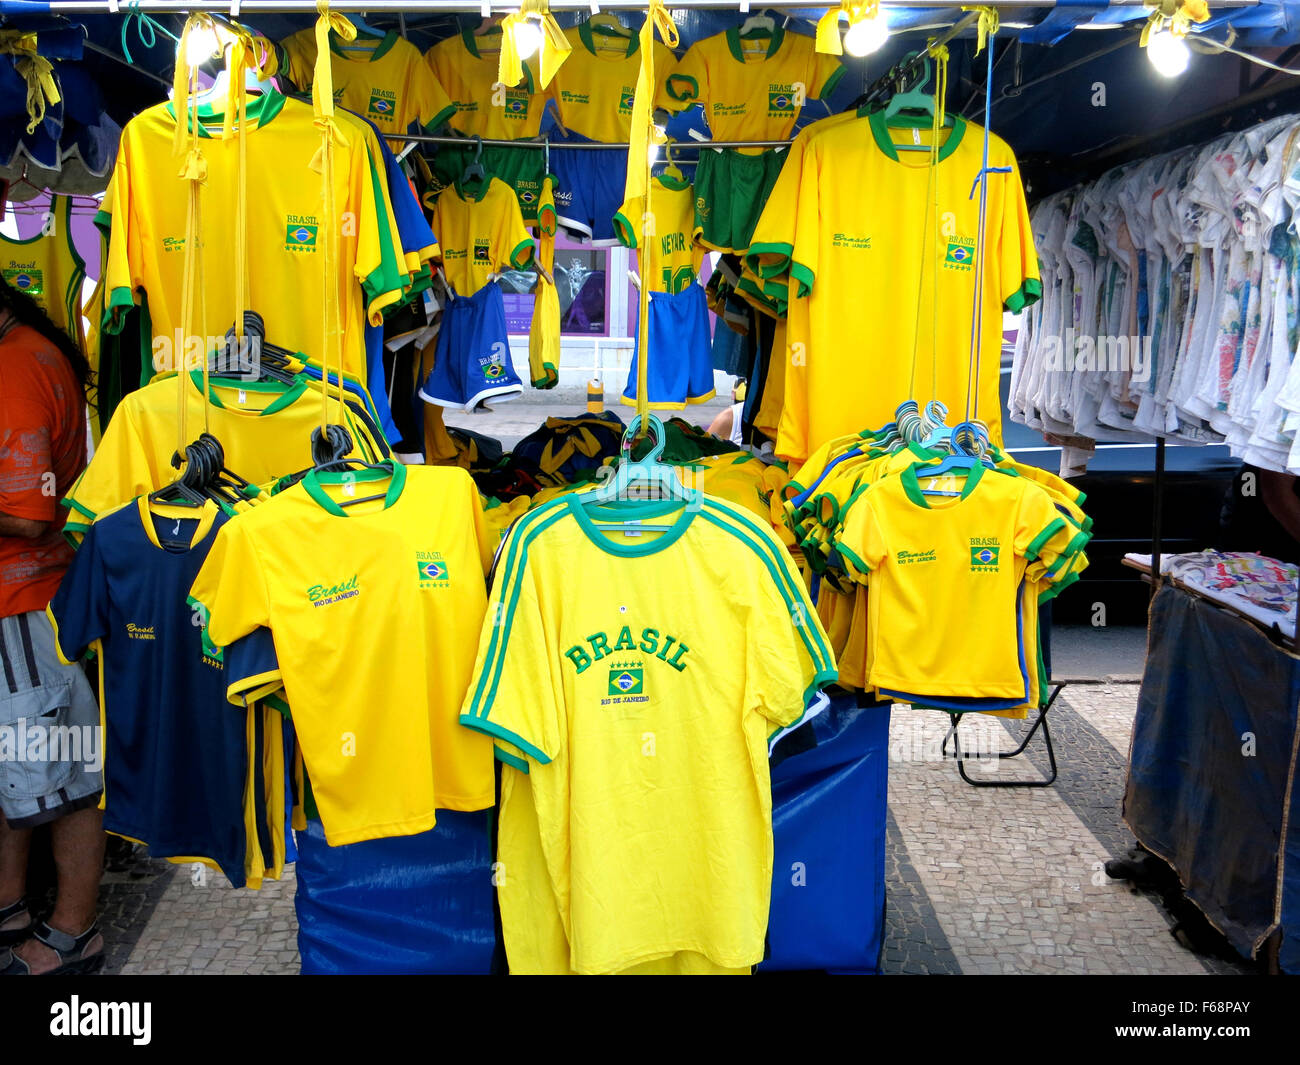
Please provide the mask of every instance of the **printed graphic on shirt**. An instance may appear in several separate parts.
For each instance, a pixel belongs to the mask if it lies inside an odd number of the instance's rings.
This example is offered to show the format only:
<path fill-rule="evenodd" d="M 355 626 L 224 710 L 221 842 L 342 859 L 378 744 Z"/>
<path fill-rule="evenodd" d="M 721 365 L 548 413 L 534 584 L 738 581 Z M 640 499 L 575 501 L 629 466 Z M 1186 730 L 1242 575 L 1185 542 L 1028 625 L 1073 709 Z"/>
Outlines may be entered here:
<path fill-rule="evenodd" d="M 358 586 L 359 574 L 355 574 L 347 580 L 331 586 L 317 584 L 310 587 L 306 593 L 309 600 L 317 608 L 330 605 L 359 596 L 360 590 Z"/>
<path fill-rule="evenodd" d="M 443 558 L 442 552 L 434 551 L 416 551 L 419 584 L 421 588 L 445 587 L 449 586 L 449 573 L 447 565 Z"/>
<path fill-rule="evenodd" d="M 318 229 L 318 222 L 316 216 L 312 216 L 289 214 L 286 218 L 286 227 L 285 250 L 296 252 L 315 252 L 316 244 Z"/>
<path fill-rule="evenodd" d="M 34 297 L 42 295 L 44 291 L 43 271 L 36 268 L 34 264 L 17 264 L 12 268 L 2 270 L 5 281 L 15 288 Z"/>
<path fill-rule="evenodd" d="M 945 268 L 966 271 L 970 270 L 973 266 L 975 251 L 975 239 L 958 236 L 949 237 L 944 262 Z"/>
<path fill-rule="evenodd" d="M 391 123 L 397 110 L 398 103 L 397 94 L 393 91 L 375 88 L 371 90 L 367 113 L 373 122 Z"/>
<path fill-rule="evenodd" d="M 971 539 L 970 550 L 970 565 L 972 572 L 985 571 L 996 571 L 999 564 L 999 539 L 995 537 L 976 537 Z"/>

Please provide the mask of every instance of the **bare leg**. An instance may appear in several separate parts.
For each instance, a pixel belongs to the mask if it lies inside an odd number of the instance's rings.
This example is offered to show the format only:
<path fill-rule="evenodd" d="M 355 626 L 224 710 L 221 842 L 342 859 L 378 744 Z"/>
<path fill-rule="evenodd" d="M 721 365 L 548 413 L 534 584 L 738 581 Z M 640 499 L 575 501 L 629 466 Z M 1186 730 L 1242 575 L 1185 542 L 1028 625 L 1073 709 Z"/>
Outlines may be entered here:
<path fill-rule="evenodd" d="M 31 829 L 11 829 L 4 818 L 0 814 L 0 910 L 16 902 L 25 895 L 28 858 L 32 833 Z M 20 913 L 0 926 L 0 931 L 26 927 L 30 917 L 25 913 Z"/>
<path fill-rule="evenodd" d="M 58 874 L 58 891 L 55 909 L 48 922 L 55 929 L 75 937 L 87 931 L 95 920 L 98 892 L 102 871 L 105 841 L 100 810 L 90 807 L 61 818 L 51 825 L 53 852 Z M 33 938 L 15 949 L 14 953 L 26 961 L 35 975 L 53 969 L 59 964 L 58 954 Z M 103 948 L 102 937 L 96 937 L 99 943 L 88 944 L 88 950 L 91 954 Z"/>

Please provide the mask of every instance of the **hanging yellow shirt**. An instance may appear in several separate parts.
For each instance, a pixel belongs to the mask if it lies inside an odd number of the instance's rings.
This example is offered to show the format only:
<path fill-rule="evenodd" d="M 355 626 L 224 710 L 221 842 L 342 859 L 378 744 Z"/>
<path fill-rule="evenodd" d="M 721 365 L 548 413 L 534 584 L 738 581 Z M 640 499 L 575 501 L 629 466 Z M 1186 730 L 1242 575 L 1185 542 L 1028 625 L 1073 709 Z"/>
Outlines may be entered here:
<path fill-rule="evenodd" d="M 489 176 L 488 180 L 465 186 L 458 184 L 446 189 L 439 197 L 433 209 L 431 225 L 438 237 L 442 252 L 444 272 L 457 295 L 471 296 L 487 283 L 490 275 L 509 269 L 524 269 L 532 259 L 534 248 L 533 239 L 525 227 L 514 191 L 500 179 Z"/>
<path fill-rule="evenodd" d="M 226 468 L 256 485 L 268 487 L 282 477 L 312 466 L 311 435 L 322 419 L 321 383 L 299 378 L 291 387 L 271 382 L 239 382 L 213 377 L 205 402 L 202 373 L 164 377 L 124 396 L 91 460 L 62 503 L 72 511 L 64 530 L 76 540 L 96 517 L 175 480 L 178 472 L 170 461 L 178 446 L 178 388 L 184 391 L 187 439 L 194 440 L 207 428 L 223 446 Z M 355 455 L 376 459 L 388 453 L 385 444 L 354 416 L 346 403 L 341 409 L 332 385 L 327 400 L 330 422 L 346 425 L 353 438 Z"/>
<path fill-rule="evenodd" d="M 478 37 L 468 30 L 434 45 L 425 55 L 425 60 L 454 103 L 457 111 L 449 120 L 452 128 L 469 136 L 507 140 L 538 137 L 546 98 L 538 93 L 535 70 L 531 61 L 523 64 L 523 79 L 517 87 L 499 84 L 500 32 L 498 28 Z"/>
<path fill-rule="evenodd" d="M 629 141 L 633 100 L 640 66 L 639 39 L 635 31 L 624 37 L 585 20 L 565 33 L 573 49 L 546 89 L 546 98 L 553 101 L 561 125 L 569 131 L 598 142 L 617 143 Z M 666 81 L 676 62 L 671 50 L 656 39 L 654 53 L 657 88 L 654 106 L 670 109 L 674 104 L 666 94 Z"/>
<path fill-rule="evenodd" d="M 69 197 L 53 196 L 42 220 L 42 229 L 35 235 L 24 240 L 0 235 L 0 275 L 13 288 L 33 298 L 57 327 L 67 333 L 85 350 L 85 341 L 82 317 L 82 289 L 87 269 L 72 241 L 72 201 Z"/>
<path fill-rule="evenodd" d="M 924 494 L 916 465 L 872 485 L 851 508 L 837 548 L 853 565 L 869 573 L 870 684 L 885 691 L 974 698 L 1025 699 L 1031 695 L 1018 618 L 1022 580 L 1035 581 L 1060 560 L 1065 523 L 1047 494 L 1027 479 L 995 474 L 976 462 L 955 498 Z"/>
<path fill-rule="evenodd" d="M 569 968 L 580 973 L 611 973 L 687 951 L 730 969 L 762 960 L 772 876 L 771 799 L 766 737 L 800 718 L 813 690 L 835 678 L 834 664 L 816 615 L 780 544 L 760 520 L 706 495 L 698 509 L 673 502 L 618 504 L 587 511 L 576 492 L 537 509 L 516 523 L 502 547 L 489 610 L 498 622 L 484 626 L 462 723 L 525 755 L 540 847 L 570 950 Z M 531 879 L 512 797 L 501 811 L 499 862 Z M 505 890 L 500 894 L 506 949 L 512 961 L 533 934 L 527 907 L 514 911 Z M 630 518 L 666 525 L 667 533 L 603 531 L 600 522 Z M 583 574 L 584 595 L 573 595 L 573 574 Z"/>
<path fill-rule="evenodd" d="M 787 374 L 776 451 L 792 462 L 801 462 L 826 439 L 887 424 L 903 401 L 940 399 L 958 419 L 968 410 L 988 424 L 992 442 L 1001 443 L 1001 403 L 998 389 L 1004 308 L 1016 313 L 1041 295 L 1037 258 L 1016 159 L 1004 141 L 991 135 L 989 165 L 1009 172 L 989 175 L 978 370 L 971 388 L 971 347 L 980 198 L 969 194 L 982 165 L 982 130 L 957 117 L 944 138 L 933 170 L 929 151 L 899 152 L 894 137 L 928 142 L 929 130 L 889 130 L 879 114 L 819 124 L 796 140 L 755 232 L 747 262 L 764 278 L 789 275 Z"/>
<path fill-rule="evenodd" d="M 323 214 L 321 177 L 310 166 L 322 143 L 310 105 L 272 93 L 250 98 L 247 134 L 247 288 L 250 307 L 264 318 L 268 341 L 337 366 L 335 347 L 325 345 L 326 284 L 321 258 L 328 229 Z M 107 233 L 105 332 L 119 329 L 125 309 L 147 298 L 154 350 L 143 356 L 158 371 L 175 370 L 189 343 L 183 335 L 182 309 L 188 182 L 177 175 L 184 162 L 172 154 L 175 120 L 169 103 L 146 109 L 125 126 L 110 186 L 95 220 Z M 384 308 L 399 301 L 409 280 L 373 132 L 352 116 L 339 114 L 349 143 L 338 148 L 335 165 L 335 202 L 339 214 L 337 276 L 331 283 L 341 319 L 343 369 L 366 381 L 365 324 L 380 325 Z M 235 323 L 235 242 L 233 235 L 239 155 L 237 138 L 222 141 L 219 115 L 201 115 L 201 145 L 208 175 L 202 189 L 202 287 L 195 299 L 195 332 L 205 339 L 200 355 L 210 351 Z"/>
<path fill-rule="evenodd" d="M 352 43 L 343 43 L 334 32 L 330 32 L 331 68 L 335 103 L 369 119 L 384 133 L 430 132 L 450 119 L 457 109 L 416 47 L 393 30 L 378 39 L 359 38 Z M 298 88 L 309 91 L 313 82 L 317 53 L 314 27 L 306 28 L 279 42 L 289 61 L 289 76 Z M 400 138 L 388 141 L 395 151 L 401 148 Z"/>
<path fill-rule="evenodd" d="M 667 80 L 667 93 L 677 110 L 702 103 L 713 140 L 784 140 L 789 138 L 805 101 L 829 95 L 846 71 L 837 57 L 815 51 L 813 38 L 775 28 L 770 36 L 742 39 L 738 28 L 734 27 L 696 43 L 687 51 Z M 744 154 L 758 154 L 763 148 L 744 148 Z"/>
<path fill-rule="evenodd" d="M 678 294 L 697 279 L 706 250 L 694 240 L 694 198 L 691 183 L 660 174 L 651 179 L 650 206 L 647 214 L 642 197 L 621 205 L 613 220 L 615 234 L 626 247 L 636 248 L 644 226 L 648 248 L 640 252 L 649 256 L 647 274 L 653 291 Z"/>
<path fill-rule="evenodd" d="M 206 608 L 208 636 L 222 647 L 264 625 L 272 631 L 283 685 L 326 836 L 331 846 L 426 831 L 435 825 L 437 809 L 478 810 L 494 805 L 492 743 L 457 726 L 457 712 L 471 678 L 474 646 L 464 636 L 483 620 L 487 599 L 485 581 L 496 543 L 483 521 L 478 493 L 468 474 L 460 468 L 395 465 L 392 475 L 366 469 L 314 474 L 224 526 L 193 586 L 191 597 Z M 383 498 L 342 508 L 348 498 L 374 494 Z M 359 652 L 364 646 L 383 650 L 374 656 Z"/>

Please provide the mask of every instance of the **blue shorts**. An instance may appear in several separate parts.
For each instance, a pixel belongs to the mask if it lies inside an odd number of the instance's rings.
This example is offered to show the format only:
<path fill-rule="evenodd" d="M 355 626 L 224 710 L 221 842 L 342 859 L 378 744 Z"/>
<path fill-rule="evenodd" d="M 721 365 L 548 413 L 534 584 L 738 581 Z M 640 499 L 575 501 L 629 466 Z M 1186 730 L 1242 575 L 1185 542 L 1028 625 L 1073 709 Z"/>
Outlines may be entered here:
<path fill-rule="evenodd" d="M 522 382 L 513 367 L 501 288 L 491 281 L 472 296 L 455 298 L 445 305 L 436 350 L 435 365 L 418 393 L 424 401 L 442 406 L 471 410 L 482 400 L 493 398 L 500 400 L 515 398 L 523 392 Z"/>
<path fill-rule="evenodd" d="M 692 283 L 681 294 L 651 292 L 648 313 L 649 347 L 650 355 L 647 368 L 648 406 L 655 409 L 680 409 L 688 404 L 705 402 L 715 396 L 706 292 L 700 284 Z M 635 351 L 621 402 L 634 406 L 636 402 L 639 351 Z"/>
<path fill-rule="evenodd" d="M 622 205 L 625 192 L 627 155 L 625 151 L 605 149 L 560 148 L 550 153 L 551 172 L 556 176 L 555 201 L 558 224 L 568 231 L 597 245 L 611 246 L 619 244 L 611 220 Z M 571 133 L 569 140 L 578 143 L 586 142 L 586 138 Z"/>

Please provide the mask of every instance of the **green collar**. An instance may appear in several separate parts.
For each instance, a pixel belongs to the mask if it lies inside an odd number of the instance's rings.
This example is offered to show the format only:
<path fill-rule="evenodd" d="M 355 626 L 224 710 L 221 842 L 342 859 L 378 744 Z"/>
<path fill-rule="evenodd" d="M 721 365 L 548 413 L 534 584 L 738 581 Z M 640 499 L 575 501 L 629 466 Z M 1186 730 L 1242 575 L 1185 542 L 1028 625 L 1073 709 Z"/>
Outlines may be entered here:
<path fill-rule="evenodd" d="M 899 155 L 892 140 L 889 127 L 885 122 L 883 110 L 878 109 L 866 115 L 870 124 L 874 140 L 879 148 L 886 157 L 896 162 L 900 161 Z M 938 161 L 941 162 L 953 154 L 963 138 L 968 123 L 959 115 L 954 115 L 952 128 L 945 142 L 938 151 Z M 914 128 L 929 128 L 933 123 L 928 118 L 915 123 Z M 898 116 L 900 128 L 907 128 L 908 120 L 902 116 Z M 863 114 L 864 109 L 859 111 L 859 115 Z"/>
<path fill-rule="evenodd" d="M 589 53 L 598 58 L 604 59 L 606 57 L 599 53 L 594 40 L 595 35 L 589 20 L 581 23 L 578 28 L 579 37 Z M 639 41 L 637 33 L 631 33 L 624 58 L 634 56 L 639 46 Z M 602 33 L 603 37 L 610 39 L 622 39 L 620 35 L 609 33 Z"/>
<path fill-rule="evenodd" d="M 308 378 L 296 377 L 294 385 L 287 387 L 275 381 L 248 381 L 209 375 L 207 396 L 212 405 L 220 409 L 228 409 L 237 414 L 255 417 L 263 417 L 277 413 L 294 403 L 308 387 Z M 216 391 L 217 387 L 255 393 L 279 393 L 278 397 L 262 410 L 254 412 L 243 411 L 238 408 L 226 408 Z M 196 391 L 203 394 L 203 373 L 197 369 L 189 372 L 189 377 Z"/>
<path fill-rule="evenodd" d="M 246 118 L 254 131 L 268 125 L 284 108 L 285 96 L 278 92 L 268 92 L 255 95 L 249 94 L 246 106 Z M 199 129 L 199 137 L 210 139 L 213 135 L 206 127 L 220 125 L 224 116 L 224 109 L 219 109 L 216 101 L 200 102 L 198 110 L 200 124 Z M 168 101 L 167 108 L 170 115 L 175 118 L 175 108 L 174 101 Z M 186 126 L 188 130 L 190 122 L 190 112 L 187 112 Z M 224 100 L 219 102 L 224 105 Z"/>
<path fill-rule="evenodd" d="M 351 62 L 376 62 L 391 50 L 399 38 L 399 34 L 391 29 L 376 45 L 367 57 L 361 57 L 356 53 L 345 52 L 339 45 L 338 35 L 332 31 L 329 36 L 329 43 L 331 52 L 338 56 Z"/>
<path fill-rule="evenodd" d="M 747 62 L 743 49 L 738 26 L 726 30 L 727 43 L 733 57 L 742 64 Z M 784 39 L 784 30 L 778 26 L 772 32 L 767 52 L 763 60 L 772 58 L 780 48 Z"/>
<path fill-rule="evenodd" d="M 406 469 L 402 463 L 390 461 L 391 473 L 383 469 L 363 469 L 333 472 L 309 471 L 301 482 L 311 498 L 329 513 L 341 517 L 353 516 L 327 493 L 322 486 L 349 483 L 389 480 L 389 485 L 384 497 L 384 510 L 391 508 L 397 501 L 403 491 L 406 479 Z"/>
<path fill-rule="evenodd" d="M 675 191 L 679 191 L 691 188 L 691 183 L 682 178 L 675 178 L 663 173 L 655 175 L 655 179 L 662 186 L 667 189 Z"/>
<path fill-rule="evenodd" d="M 920 487 L 916 471 L 923 465 L 919 463 L 906 468 L 900 475 L 905 494 L 914 504 L 928 510 L 934 510 L 927 501 Z M 985 468 L 982 463 L 977 462 L 972 466 L 956 503 L 964 501 L 974 490 L 981 479 Z M 937 508 L 941 510 L 950 508 Z"/>
<path fill-rule="evenodd" d="M 461 199 L 467 202 L 481 203 L 485 198 L 491 185 L 492 177 L 490 174 L 481 181 L 475 180 L 466 185 L 458 178 L 453 183 L 454 190 Z"/>
<path fill-rule="evenodd" d="M 470 29 L 467 28 L 462 31 L 461 37 L 468 52 L 476 58 L 482 58 L 478 48 L 477 39 L 475 35 Z M 499 36 L 502 32 L 499 27 L 494 27 L 485 32 L 485 36 L 494 34 Z"/>
<path fill-rule="evenodd" d="M 623 557 L 647 556 L 667 548 L 685 533 L 695 515 L 695 511 L 687 504 L 677 501 L 618 501 L 593 507 L 600 517 L 613 521 L 645 520 L 665 516 L 675 511 L 681 512 L 669 530 L 650 540 L 637 543 L 621 543 L 608 537 L 598 526 L 580 499 L 581 493 L 571 493 L 567 499 L 567 505 L 588 539 L 607 553 Z"/>

